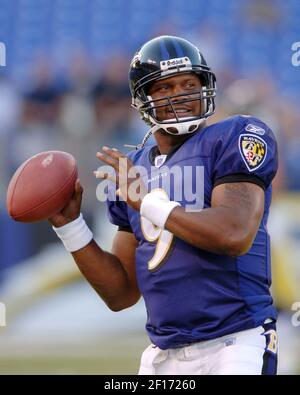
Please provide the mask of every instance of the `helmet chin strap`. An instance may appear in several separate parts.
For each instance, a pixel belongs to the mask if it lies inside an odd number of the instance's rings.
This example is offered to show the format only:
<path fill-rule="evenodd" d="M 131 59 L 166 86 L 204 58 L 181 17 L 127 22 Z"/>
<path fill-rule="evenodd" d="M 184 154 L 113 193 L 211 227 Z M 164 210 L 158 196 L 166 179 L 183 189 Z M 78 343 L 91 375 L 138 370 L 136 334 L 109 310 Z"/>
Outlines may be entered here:
<path fill-rule="evenodd" d="M 141 143 L 137 145 L 124 144 L 124 147 L 136 149 L 136 150 L 139 149 L 144 148 L 144 147 L 146 143 L 153 133 L 151 128 L 146 134 L 143 139 Z"/>

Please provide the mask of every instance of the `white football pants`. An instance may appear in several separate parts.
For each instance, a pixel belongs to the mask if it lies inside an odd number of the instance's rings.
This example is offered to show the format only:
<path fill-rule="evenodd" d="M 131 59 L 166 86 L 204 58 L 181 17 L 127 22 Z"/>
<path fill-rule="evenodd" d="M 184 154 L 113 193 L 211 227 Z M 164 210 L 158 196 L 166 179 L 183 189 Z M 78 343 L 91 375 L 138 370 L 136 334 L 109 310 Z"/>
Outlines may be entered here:
<path fill-rule="evenodd" d="M 152 344 L 143 352 L 139 371 L 139 375 L 259 375 L 263 374 L 272 375 L 276 374 L 277 362 L 277 337 L 275 324 L 271 323 L 256 328 L 236 333 L 208 341 L 197 342 L 190 345 L 174 349 L 162 350 Z"/>

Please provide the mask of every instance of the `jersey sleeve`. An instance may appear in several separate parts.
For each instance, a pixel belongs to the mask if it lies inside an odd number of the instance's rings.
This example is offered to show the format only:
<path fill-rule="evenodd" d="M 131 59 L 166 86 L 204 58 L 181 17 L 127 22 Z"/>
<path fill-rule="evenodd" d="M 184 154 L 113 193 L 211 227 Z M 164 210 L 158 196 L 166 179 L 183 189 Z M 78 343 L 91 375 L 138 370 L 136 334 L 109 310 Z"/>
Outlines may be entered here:
<path fill-rule="evenodd" d="M 267 189 L 271 183 L 277 171 L 278 165 L 277 143 L 274 134 L 266 124 L 256 118 L 239 116 L 228 127 L 216 141 L 213 150 L 213 167 L 212 171 L 213 185 L 216 186 L 223 183 L 234 182 L 251 182 L 260 186 L 264 189 Z"/>

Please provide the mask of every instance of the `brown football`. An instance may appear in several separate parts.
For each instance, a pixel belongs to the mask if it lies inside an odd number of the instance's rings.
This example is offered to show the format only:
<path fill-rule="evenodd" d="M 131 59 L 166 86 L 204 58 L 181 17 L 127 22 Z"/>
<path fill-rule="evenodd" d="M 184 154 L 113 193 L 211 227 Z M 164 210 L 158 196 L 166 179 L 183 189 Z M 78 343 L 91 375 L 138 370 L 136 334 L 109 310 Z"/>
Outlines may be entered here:
<path fill-rule="evenodd" d="M 27 160 L 17 169 L 9 184 L 7 192 L 7 209 L 9 214 L 14 220 L 22 222 L 35 222 L 47 219 L 59 212 L 68 202 L 73 194 L 78 173 L 76 161 L 72 155 L 68 153 L 60 151 L 46 151 L 35 155 Z"/>

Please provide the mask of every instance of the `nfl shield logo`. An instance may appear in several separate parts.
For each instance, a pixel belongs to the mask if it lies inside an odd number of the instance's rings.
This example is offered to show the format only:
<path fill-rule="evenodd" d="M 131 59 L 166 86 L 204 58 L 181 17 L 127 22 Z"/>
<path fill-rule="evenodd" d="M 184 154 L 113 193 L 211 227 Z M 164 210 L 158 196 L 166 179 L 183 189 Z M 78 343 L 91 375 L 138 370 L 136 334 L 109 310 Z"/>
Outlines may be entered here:
<path fill-rule="evenodd" d="M 155 167 L 157 168 L 161 167 L 164 163 L 167 157 L 167 155 L 160 155 L 156 157 L 155 160 Z"/>

